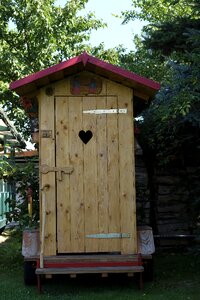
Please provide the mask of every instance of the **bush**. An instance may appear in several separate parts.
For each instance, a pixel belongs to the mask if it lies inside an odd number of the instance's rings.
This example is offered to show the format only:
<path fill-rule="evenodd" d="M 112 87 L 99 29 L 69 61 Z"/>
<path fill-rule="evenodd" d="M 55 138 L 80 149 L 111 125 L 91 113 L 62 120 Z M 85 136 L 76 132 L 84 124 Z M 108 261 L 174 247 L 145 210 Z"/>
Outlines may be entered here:
<path fill-rule="evenodd" d="M 16 198 L 9 198 L 5 201 L 9 204 L 9 211 L 6 215 L 8 222 L 14 221 L 18 223 L 21 230 L 27 227 L 37 227 L 39 218 L 39 179 L 37 170 L 33 162 L 29 162 L 22 166 L 17 166 L 5 161 L 1 163 L 0 173 L 0 177 L 15 184 L 16 188 Z"/>

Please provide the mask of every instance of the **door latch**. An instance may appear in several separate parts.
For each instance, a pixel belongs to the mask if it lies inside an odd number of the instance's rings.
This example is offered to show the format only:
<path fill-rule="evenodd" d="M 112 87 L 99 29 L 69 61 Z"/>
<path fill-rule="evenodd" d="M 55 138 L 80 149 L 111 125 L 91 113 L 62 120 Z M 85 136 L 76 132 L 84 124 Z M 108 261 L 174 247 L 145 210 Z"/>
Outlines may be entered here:
<path fill-rule="evenodd" d="M 42 174 L 46 174 L 50 172 L 57 172 L 57 177 L 59 181 L 62 181 L 62 173 L 67 174 L 71 174 L 73 172 L 74 168 L 72 166 L 64 167 L 50 167 L 47 165 L 41 165 L 40 170 L 40 171 Z"/>

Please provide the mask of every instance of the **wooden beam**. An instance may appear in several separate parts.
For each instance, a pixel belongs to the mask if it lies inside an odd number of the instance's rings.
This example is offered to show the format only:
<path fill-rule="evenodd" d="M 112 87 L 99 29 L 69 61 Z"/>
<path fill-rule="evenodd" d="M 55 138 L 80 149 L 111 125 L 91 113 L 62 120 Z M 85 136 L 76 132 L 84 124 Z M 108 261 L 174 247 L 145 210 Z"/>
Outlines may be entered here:
<path fill-rule="evenodd" d="M 148 101 L 149 99 L 149 95 L 143 93 L 137 90 L 134 90 L 134 96 L 135 96 L 141 99 Z"/>
<path fill-rule="evenodd" d="M 19 142 L 19 146 L 23 148 L 27 147 L 26 146 L 26 143 L 24 139 L 22 137 L 18 132 L 13 124 L 12 124 L 7 115 L 0 106 L 0 118 L 2 119 L 6 126 L 8 130 L 10 130 L 11 133 L 14 137 Z M 3 127 L 5 128 L 4 125 Z M 3 130 L 4 132 L 4 129 Z"/>

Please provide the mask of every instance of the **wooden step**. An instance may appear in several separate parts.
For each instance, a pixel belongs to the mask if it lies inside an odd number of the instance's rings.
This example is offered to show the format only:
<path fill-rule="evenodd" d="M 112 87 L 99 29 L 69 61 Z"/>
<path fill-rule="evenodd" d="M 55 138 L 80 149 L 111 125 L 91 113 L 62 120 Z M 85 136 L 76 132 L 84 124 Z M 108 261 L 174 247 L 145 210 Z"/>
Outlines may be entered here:
<path fill-rule="evenodd" d="M 142 266 L 142 260 L 141 255 L 137 254 L 138 255 L 72 255 L 58 256 L 54 256 L 44 257 L 44 263 L 43 267 L 46 268 L 87 268 L 110 267 L 133 267 Z M 37 266 L 39 269 L 40 264 L 38 259 Z"/>
<path fill-rule="evenodd" d="M 115 267 L 92 267 L 72 268 L 38 268 L 36 269 L 36 273 L 37 275 L 56 274 L 89 274 L 94 273 L 92 274 L 99 273 L 136 273 L 143 272 L 144 268 L 141 266 L 119 266 Z"/>
<path fill-rule="evenodd" d="M 142 264 L 141 255 L 83 255 L 85 256 L 79 255 L 75 256 L 72 255 L 68 256 L 64 256 L 44 257 L 44 268 L 39 267 L 40 263 L 38 259 L 36 271 L 38 289 L 41 293 L 41 276 L 44 275 L 69 274 L 71 277 L 75 277 L 78 274 L 102 274 L 102 276 L 106 276 L 110 273 L 123 273 L 132 276 L 136 273 L 139 273 L 139 286 L 141 290 L 143 286 L 142 272 L 144 271 Z"/>

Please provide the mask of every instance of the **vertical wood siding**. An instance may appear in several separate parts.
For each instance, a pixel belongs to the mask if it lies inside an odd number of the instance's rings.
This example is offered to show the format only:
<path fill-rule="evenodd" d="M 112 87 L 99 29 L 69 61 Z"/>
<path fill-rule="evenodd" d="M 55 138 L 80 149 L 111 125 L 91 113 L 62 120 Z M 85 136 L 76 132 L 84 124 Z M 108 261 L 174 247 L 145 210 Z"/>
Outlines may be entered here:
<path fill-rule="evenodd" d="M 58 253 L 103 252 L 137 253 L 136 233 L 135 192 L 134 169 L 134 147 L 132 90 L 108 80 L 103 80 L 103 87 L 100 95 L 88 96 L 70 96 L 69 80 L 64 80 L 55 84 L 55 100 L 43 94 L 40 98 L 40 117 L 41 129 L 55 130 L 55 139 L 41 138 L 41 150 L 40 163 L 59 168 L 73 165 L 74 171 L 70 174 L 62 174 L 62 181 L 57 178 L 56 172 L 50 172 L 41 176 L 41 184 L 49 183 L 51 187 L 47 192 L 48 199 L 45 249 L 45 254 L 52 255 L 56 253 L 56 246 Z M 84 114 L 83 110 L 104 109 L 111 109 L 114 108 L 127 108 L 127 114 Z M 94 239 L 86 236 L 101 233 L 129 233 L 131 238 Z M 94 134 L 87 144 L 83 143 L 78 135 L 81 130 L 90 130 Z"/>

